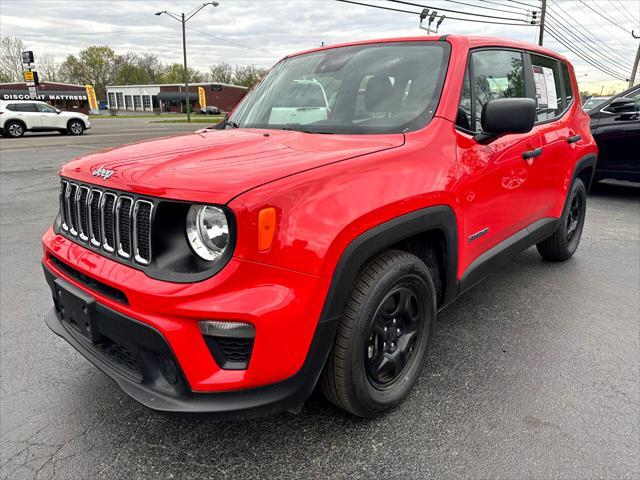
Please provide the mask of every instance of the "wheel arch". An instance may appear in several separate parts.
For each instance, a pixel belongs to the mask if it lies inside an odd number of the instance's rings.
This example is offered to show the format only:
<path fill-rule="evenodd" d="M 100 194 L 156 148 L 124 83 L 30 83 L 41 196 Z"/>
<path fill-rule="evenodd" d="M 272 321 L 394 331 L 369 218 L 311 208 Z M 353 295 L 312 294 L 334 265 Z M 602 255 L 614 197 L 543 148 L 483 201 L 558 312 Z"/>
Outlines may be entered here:
<path fill-rule="evenodd" d="M 6 130 L 7 126 L 12 123 L 17 123 L 21 124 L 24 129 L 25 132 L 29 130 L 28 126 L 27 125 L 22 119 L 16 118 L 9 118 L 4 124 L 3 129 Z"/>
<path fill-rule="evenodd" d="M 576 178 L 580 178 L 584 184 L 588 193 L 592 184 L 596 169 L 597 160 L 597 156 L 595 153 L 591 153 L 584 156 L 577 161 L 572 174 L 571 183 L 572 185 Z"/>
<path fill-rule="evenodd" d="M 86 129 L 87 126 L 83 119 L 78 117 L 71 117 L 73 118 L 69 118 L 66 124 L 67 129 L 69 129 L 71 122 L 75 121 L 79 121 L 83 126 L 83 129 Z"/>
<path fill-rule="evenodd" d="M 438 205 L 411 212 L 389 220 L 363 233 L 351 241 L 342 253 L 335 268 L 323 308 L 320 321 L 335 321 L 340 318 L 348 299 L 352 286 L 365 263 L 379 252 L 425 234 L 434 233 L 443 237 L 446 256 L 445 276 L 442 286 L 443 292 L 440 304 L 445 306 L 455 298 L 457 291 L 458 246 L 458 229 L 455 213 L 451 207 L 444 205 Z"/>

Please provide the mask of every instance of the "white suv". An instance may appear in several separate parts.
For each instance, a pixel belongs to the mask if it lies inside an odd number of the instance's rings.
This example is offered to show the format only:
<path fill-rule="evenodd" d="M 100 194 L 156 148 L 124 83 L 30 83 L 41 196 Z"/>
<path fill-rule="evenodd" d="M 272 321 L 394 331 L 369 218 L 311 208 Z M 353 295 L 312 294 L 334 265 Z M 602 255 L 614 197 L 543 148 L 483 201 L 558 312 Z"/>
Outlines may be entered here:
<path fill-rule="evenodd" d="M 80 135 L 90 127 L 89 117 L 82 113 L 62 111 L 42 101 L 18 100 L 1 100 L 0 105 L 0 130 L 5 136 L 17 138 L 22 136 L 27 131 L 49 131 L 56 130 L 64 134 Z"/>

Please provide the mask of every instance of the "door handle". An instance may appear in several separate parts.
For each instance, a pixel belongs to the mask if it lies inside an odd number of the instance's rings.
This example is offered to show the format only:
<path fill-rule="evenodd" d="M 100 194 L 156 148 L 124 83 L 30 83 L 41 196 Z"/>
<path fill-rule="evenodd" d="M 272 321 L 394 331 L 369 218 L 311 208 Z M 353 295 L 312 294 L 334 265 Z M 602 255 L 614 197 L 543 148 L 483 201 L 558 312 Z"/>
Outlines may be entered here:
<path fill-rule="evenodd" d="M 541 155 L 543 151 L 541 147 L 536 149 L 528 151 L 523 152 L 522 157 L 523 155 L 523 159 L 527 160 L 532 159 Z"/>
<path fill-rule="evenodd" d="M 567 139 L 567 142 L 570 144 L 580 141 L 582 138 L 583 137 L 579 134 L 571 136 L 570 135 Z"/>

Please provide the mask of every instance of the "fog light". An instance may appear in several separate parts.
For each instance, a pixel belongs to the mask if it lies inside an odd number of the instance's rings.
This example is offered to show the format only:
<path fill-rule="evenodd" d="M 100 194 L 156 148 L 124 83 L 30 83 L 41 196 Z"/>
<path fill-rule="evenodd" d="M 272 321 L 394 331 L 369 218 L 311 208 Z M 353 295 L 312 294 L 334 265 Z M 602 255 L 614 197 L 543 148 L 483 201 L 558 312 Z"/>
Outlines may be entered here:
<path fill-rule="evenodd" d="M 245 338 L 251 338 L 255 337 L 255 329 L 252 324 L 241 322 L 207 321 L 200 321 L 199 326 L 202 334 L 207 336 L 220 337 Z"/>

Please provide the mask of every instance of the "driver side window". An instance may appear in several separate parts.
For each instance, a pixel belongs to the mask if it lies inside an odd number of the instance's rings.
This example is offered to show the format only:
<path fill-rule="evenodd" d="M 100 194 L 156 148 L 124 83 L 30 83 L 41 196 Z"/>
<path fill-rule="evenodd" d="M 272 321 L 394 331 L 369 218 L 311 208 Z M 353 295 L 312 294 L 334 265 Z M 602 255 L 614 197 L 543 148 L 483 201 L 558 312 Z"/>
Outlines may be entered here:
<path fill-rule="evenodd" d="M 38 103 L 36 105 L 39 112 L 48 113 L 56 113 L 57 109 L 56 108 L 46 104 L 42 104 Z"/>
<path fill-rule="evenodd" d="M 493 49 L 473 52 L 470 57 L 470 61 L 466 71 L 456 123 L 459 128 L 473 132 L 481 132 L 481 114 L 483 105 L 492 99 L 525 97 L 525 80 L 522 53 L 517 51 L 499 50 Z"/>

